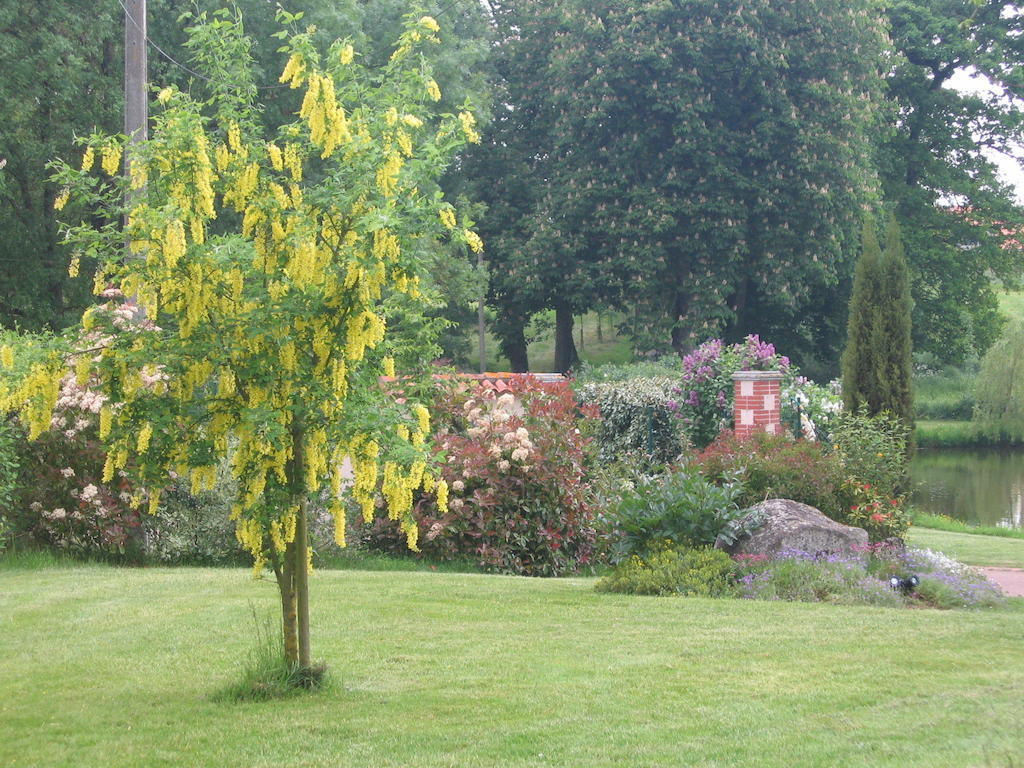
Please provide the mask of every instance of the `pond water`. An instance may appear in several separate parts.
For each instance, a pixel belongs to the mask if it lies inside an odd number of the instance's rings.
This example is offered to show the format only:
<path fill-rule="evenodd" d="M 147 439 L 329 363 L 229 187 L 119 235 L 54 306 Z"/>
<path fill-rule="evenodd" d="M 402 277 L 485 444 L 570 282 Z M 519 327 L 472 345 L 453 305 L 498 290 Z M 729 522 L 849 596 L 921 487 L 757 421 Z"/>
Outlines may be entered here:
<path fill-rule="evenodd" d="M 947 515 L 973 525 L 989 525 L 1024 529 L 1024 451 L 992 449 L 934 449 L 919 451 L 911 464 L 911 477 L 913 485 L 912 502 L 916 507 L 930 513 Z"/>

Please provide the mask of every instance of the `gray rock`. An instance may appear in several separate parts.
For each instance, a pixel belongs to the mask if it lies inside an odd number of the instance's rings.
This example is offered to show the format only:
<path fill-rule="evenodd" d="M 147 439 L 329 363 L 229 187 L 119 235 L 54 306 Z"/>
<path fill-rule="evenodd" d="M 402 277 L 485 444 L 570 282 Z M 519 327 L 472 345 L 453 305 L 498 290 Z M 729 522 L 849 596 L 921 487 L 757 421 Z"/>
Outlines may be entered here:
<path fill-rule="evenodd" d="M 717 541 L 716 545 L 734 555 L 738 554 L 775 556 L 784 551 L 797 550 L 814 554 L 850 553 L 863 556 L 869 538 L 866 530 L 837 523 L 809 505 L 786 499 L 770 499 L 752 506 L 746 518 L 760 519 L 761 523 L 753 532 L 742 536 L 731 546 L 719 546 L 724 543 Z"/>

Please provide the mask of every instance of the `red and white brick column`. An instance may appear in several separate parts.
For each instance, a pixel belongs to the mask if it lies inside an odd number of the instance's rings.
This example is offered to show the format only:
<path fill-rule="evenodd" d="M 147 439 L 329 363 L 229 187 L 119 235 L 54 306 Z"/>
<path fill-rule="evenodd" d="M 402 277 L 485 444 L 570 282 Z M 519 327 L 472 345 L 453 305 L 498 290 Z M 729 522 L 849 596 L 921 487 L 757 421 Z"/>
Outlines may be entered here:
<path fill-rule="evenodd" d="M 741 438 L 746 438 L 757 432 L 766 432 L 770 434 L 781 434 L 780 403 L 782 374 L 775 371 L 740 371 L 733 374 L 734 386 L 734 410 L 735 434 Z"/>

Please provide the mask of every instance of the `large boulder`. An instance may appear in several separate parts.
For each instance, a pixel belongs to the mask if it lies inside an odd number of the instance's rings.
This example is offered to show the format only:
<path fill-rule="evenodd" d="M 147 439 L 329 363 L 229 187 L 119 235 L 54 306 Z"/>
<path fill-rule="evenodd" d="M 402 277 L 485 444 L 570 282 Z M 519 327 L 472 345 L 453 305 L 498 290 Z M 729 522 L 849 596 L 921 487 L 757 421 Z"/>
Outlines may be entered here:
<path fill-rule="evenodd" d="M 762 522 L 751 533 L 740 537 L 732 546 L 720 546 L 731 554 L 760 555 L 773 557 L 783 552 L 796 550 L 813 554 L 845 553 L 863 555 L 868 541 L 866 530 L 837 523 L 809 505 L 786 499 L 769 499 L 752 506 L 746 519 L 753 517 L 752 523 Z"/>

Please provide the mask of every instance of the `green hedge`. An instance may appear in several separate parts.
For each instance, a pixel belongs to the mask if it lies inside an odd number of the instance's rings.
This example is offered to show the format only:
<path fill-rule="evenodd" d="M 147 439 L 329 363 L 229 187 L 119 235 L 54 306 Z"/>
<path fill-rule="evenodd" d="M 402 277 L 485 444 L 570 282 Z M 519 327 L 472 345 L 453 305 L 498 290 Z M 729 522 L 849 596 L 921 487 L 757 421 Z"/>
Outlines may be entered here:
<path fill-rule="evenodd" d="M 595 439 L 599 459 L 603 462 L 613 462 L 631 455 L 645 455 L 652 463 L 661 464 L 671 462 L 688 449 L 688 442 L 683 431 L 683 423 L 678 413 L 677 402 L 679 395 L 678 380 L 667 377 L 654 377 L 611 382 L 586 382 L 577 386 L 576 392 L 579 403 L 598 405 L 602 417 Z"/>

